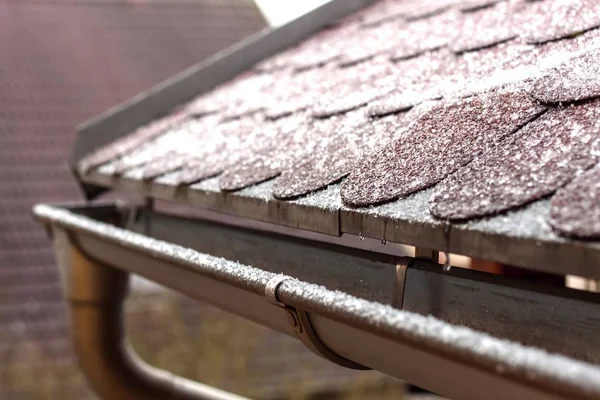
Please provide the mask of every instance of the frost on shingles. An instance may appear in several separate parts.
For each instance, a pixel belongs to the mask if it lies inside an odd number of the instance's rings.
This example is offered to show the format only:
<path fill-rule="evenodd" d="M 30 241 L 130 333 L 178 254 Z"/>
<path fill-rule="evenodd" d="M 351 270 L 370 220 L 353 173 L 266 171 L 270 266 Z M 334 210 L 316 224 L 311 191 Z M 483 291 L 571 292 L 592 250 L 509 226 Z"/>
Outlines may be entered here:
<path fill-rule="evenodd" d="M 362 26 L 366 28 L 371 28 L 380 24 L 394 20 L 402 19 L 406 5 L 401 2 L 394 0 L 381 0 L 365 8 L 359 15 L 359 20 Z"/>
<path fill-rule="evenodd" d="M 480 154 L 485 152 L 497 145 L 501 140 L 541 113 L 545 109 L 536 103 L 526 92 L 514 90 L 508 90 L 487 92 L 472 97 L 442 102 L 420 117 L 411 127 L 411 134 L 390 143 L 373 156 L 367 159 L 355 170 L 349 176 L 342 186 L 342 199 L 347 205 L 362 206 L 374 204 L 405 196 L 435 184 Z"/>
<path fill-rule="evenodd" d="M 371 27 L 393 20 L 403 19 L 409 21 L 414 21 L 432 17 L 437 15 L 446 11 L 456 4 L 457 0 L 406 0 L 400 1 L 394 0 L 380 1 L 366 9 L 362 14 L 361 23 L 364 27 Z"/>
<path fill-rule="evenodd" d="M 427 52 L 439 49 L 447 45 L 456 34 L 462 20 L 461 13 L 451 10 L 431 18 L 412 22 L 397 32 L 397 35 L 403 39 L 390 51 L 390 60 L 395 61 L 406 60 L 423 54 Z"/>
<path fill-rule="evenodd" d="M 402 78 L 397 81 L 395 89 L 378 99 L 371 101 L 368 106 L 368 113 L 372 116 L 379 116 L 401 111 L 407 110 L 425 101 L 446 98 L 466 97 L 495 88 L 505 87 L 511 85 L 523 85 L 524 81 L 531 77 L 532 68 L 527 66 L 535 62 L 539 57 L 534 46 L 511 43 L 503 43 L 490 48 L 483 49 L 476 52 L 469 52 L 454 56 L 449 50 L 445 49 L 427 53 L 417 57 L 397 63 L 397 67 L 401 72 Z"/>
<path fill-rule="evenodd" d="M 346 45 L 338 59 L 338 63 L 341 67 L 345 67 L 369 60 L 375 56 L 389 51 L 402 45 L 407 39 L 402 30 L 403 23 L 396 20 L 368 29 L 363 29 L 355 33 L 355 40 L 349 40 L 341 39 L 346 41 Z"/>
<path fill-rule="evenodd" d="M 546 70 L 542 74 L 535 82 L 532 87 L 531 92 L 534 97 L 545 103 L 558 103 L 573 102 L 595 98 L 600 96 L 600 49 L 595 49 L 588 51 L 584 51 L 573 57 L 557 65 Z"/>
<path fill-rule="evenodd" d="M 185 165 L 186 161 L 185 154 L 180 154 L 179 152 L 173 151 L 155 159 L 150 163 L 141 167 L 139 170 L 139 179 L 146 180 L 150 180 L 171 171 L 177 170 L 178 169 Z"/>
<path fill-rule="evenodd" d="M 259 112 L 268 106 L 269 97 L 265 95 L 280 78 L 280 74 L 262 74 L 255 71 L 248 71 L 239 75 L 235 78 L 196 98 L 185 107 L 185 112 L 194 117 L 201 117 L 208 114 L 213 114 L 217 112 L 225 119 L 233 119 Z"/>
<path fill-rule="evenodd" d="M 230 126 L 228 134 L 228 140 L 220 143 L 218 147 L 212 146 L 213 150 L 201 153 L 192 149 L 185 163 L 180 172 L 172 181 L 176 184 L 188 184 L 218 175 L 229 168 L 236 167 L 254 155 L 258 154 L 273 143 L 290 134 L 306 123 L 306 114 L 298 114 L 293 116 L 282 118 L 276 121 L 266 121 L 248 120 L 243 124 Z M 204 149 L 205 145 L 201 143 L 199 148 Z"/>
<path fill-rule="evenodd" d="M 341 115 L 326 119 L 313 121 L 309 119 L 283 134 L 272 140 L 267 140 L 261 145 L 261 149 L 254 152 L 250 152 L 236 164 L 226 169 L 220 177 L 219 185 L 222 190 L 233 191 L 274 178 L 303 158 L 315 151 L 320 146 L 324 146 L 332 135 L 336 133 L 336 128 L 346 120 L 353 117 L 353 113 Z"/>
<path fill-rule="evenodd" d="M 517 36 L 517 34 L 514 26 L 513 9 L 510 4 L 505 2 L 489 8 L 467 14 L 465 16 L 457 27 L 458 33 L 449 46 L 456 53 L 461 53 L 473 51 L 493 46 L 507 41 Z"/>
<path fill-rule="evenodd" d="M 275 183 L 273 195 L 278 198 L 285 199 L 297 197 L 323 188 L 345 177 L 359 161 L 369 154 L 387 144 L 391 140 L 404 134 L 410 122 L 414 117 L 416 113 L 409 112 L 390 116 L 367 122 L 363 120 L 351 121 L 337 128 L 337 132 L 330 139 L 318 146 L 315 151 L 307 155 L 282 173 Z M 359 126 L 354 126 L 357 122 Z"/>
<path fill-rule="evenodd" d="M 600 167 L 596 166 L 578 177 L 565 187 L 557 191 L 556 195 L 552 199 L 549 218 L 549 222 L 552 227 L 561 234 L 567 236 L 585 239 L 600 239 Z"/>
<path fill-rule="evenodd" d="M 368 64 L 360 64 L 350 67 L 337 70 L 331 70 L 328 91 L 324 92 L 317 104 L 312 107 L 312 115 L 318 118 L 326 118 L 351 111 L 363 106 L 376 99 L 390 92 L 396 87 L 399 75 L 398 67 L 382 57 Z"/>
<path fill-rule="evenodd" d="M 172 127 L 156 137 L 141 144 L 137 147 L 119 158 L 110 162 L 110 170 L 113 175 L 122 175 L 133 169 L 137 169 L 136 177 L 144 175 L 140 168 L 147 164 L 152 163 L 157 159 L 161 159 L 173 152 L 178 152 L 180 148 L 188 148 L 193 145 L 196 139 L 192 128 L 198 123 L 198 120 L 192 119 L 186 119 L 185 121 Z M 205 117 L 203 121 L 213 121 L 211 125 L 216 125 L 218 118 Z"/>
<path fill-rule="evenodd" d="M 367 108 L 367 114 L 371 117 L 377 117 L 410 110 L 414 107 L 430 100 L 440 99 L 442 95 L 437 86 L 430 87 L 426 84 L 416 84 L 403 89 L 397 89 L 389 93 L 385 96 L 381 98 L 371 102 Z"/>
<path fill-rule="evenodd" d="M 259 63 L 255 66 L 255 70 L 263 72 L 272 72 L 288 68 L 294 70 L 303 70 L 322 66 L 339 58 L 346 46 L 346 40 L 355 36 L 358 30 L 358 23 L 353 21 L 348 21 L 344 24 L 339 24 L 321 31 L 310 38 L 293 47 L 267 59 Z"/>
<path fill-rule="evenodd" d="M 537 44 L 568 38 L 589 30 L 600 26 L 600 3 L 596 0 L 556 0 L 548 1 L 532 2 L 526 5 L 527 9 L 524 10 L 518 23 L 521 28 L 520 36 L 528 43 Z"/>
<path fill-rule="evenodd" d="M 116 159 L 134 150 L 143 145 L 148 141 L 157 137 L 181 123 L 188 116 L 182 112 L 177 112 L 166 117 L 154 121 L 137 129 L 131 133 L 116 140 L 94 152 L 90 153 L 80 160 L 77 166 L 80 173 L 85 174 L 91 170 L 101 165 Z"/>
<path fill-rule="evenodd" d="M 299 72 L 290 72 L 282 75 L 278 80 L 277 84 L 273 86 L 271 91 L 267 94 L 270 99 L 270 103 L 268 108 L 264 113 L 267 118 L 272 119 L 277 119 L 304 111 L 319 101 L 322 96 L 327 93 L 336 82 L 331 78 L 336 76 L 334 69 L 335 65 L 327 65 L 322 67 L 306 70 Z"/>
<path fill-rule="evenodd" d="M 133 174 L 137 177 L 146 176 L 143 171 L 146 167 L 154 169 L 151 165 L 157 160 L 169 159 L 169 155 L 176 155 L 180 158 L 185 158 L 191 151 L 198 150 L 209 152 L 215 151 L 217 145 L 226 139 L 225 128 L 231 125 L 239 126 L 244 120 L 237 120 L 221 124 L 219 116 L 205 116 L 205 117 L 189 119 L 164 133 L 153 140 L 145 143 L 135 150 L 125 155 L 113 163 L 113 173 L 118 175 L 125 174 L 134 169 L 138 171 Z M 163 162 L 162 166 L 166 168 L 171 163 Z"/>
<path fill-rule="evenodd" d="M 181 167 L 182 171 L 177 177 L 176 184 L 190 183 L 217 175 L 230 165 L 237 162 L 244 151 L 252 151 L 254 144 L 263 143 L 265 138 L 274 134 L 262 117 L 254 116 L 225 122 L 199 133 L 194 144 L 187 147 L 179 146 L 180 152 L 185 152 L 183 156 L 185 162 Z M 172 171 L 163 171 L 167 173 Z"/>
<path fill-rule="evenodd" d="M 463 0 L 458 3 L 458 9 L 464 12 L 474 12 L 494 5 L 505 0 Z"/>
<path fill-rule="evenodd" d="M 598 162 L 600 154 L 600 101 L 587 104 L 553 109 L 508 138 L 495 148 L 476 158 L 468 165 L 459 169 L 438 185 L 430 201 L 430 210 L 433 215 L 446 219 L 459 220 L 490 215 L 523 205 L 549 195 Z"/>
<path fill-rule="evenodd" d="M 442 82 L 452 81 L 445 78 L 453 56 L 449 51 L 441 50 L 428 53 L 392 64 L 385 64 L 377 69 L 362 65 L 355 66 L 354 80 L 346 80 L 340 86 L 342 90 L 334 90 L 330 96 L 325 96 L 315 108 L 315 114 L 319 116 L 327 116 L 345 111 L 349 109 L 367 105 L 369 115 L 378 116 L 407 110 L 425 101 L 441 97 L 438 85 Z M 355 82 L 353 87 L 349 82 Z M 341 94 L 347 92 L 346 96 Z"/>
<path fill-rule="evenodd" d="M 143 147 L 127 156 L 122 158 L 114 168 L 114 172 L 120 174 L 124 173 L 128 176 L 140 179 L 151 179 L 179 169 L 184 169 L 187 173 L 177 175 L 181 178 L 193 175 L 194 181 L 216 175 L 224 169 L 223 163 L 228 163 L 234 160 L 233 154 L 247 143 L 266 131 L 258 128 L 264 120 L 259 116 L 251 116 L 223 122 L 214 121 L 209 117 L 189 121 L 179 129 L 169 132 Z"/>
<path fill-rule="evenodd" d="M 512 42 L 504 43 L 488 48 L 483 49 L 473 52 L 467 52 L 457 56 L 455 60 L 449 63 L 448 69 L 459 75 L 470 78 L 474 78 L 485 79 L 494 73 L 503 71 L 508 75 L 517 68 L 530 67 L 536 64 L 539 58 L 539 52 L 535 46 L 516 43 Z"/>
<path fill-rule="evenodd" d="M 453 7 L 457 2 L 457 0 L 410 0 L 406 1 L 400 2 L 404 7 L 402 14 L 405 19 L 409 21 L 413 21 L 434 16 L 439 14 Z"/>
<path fill-rule="evenodd" d="M 396 67 L 399 72 L 399 76 L 396 81 L 393 90 L 370 102 L 367 107 L 367 113 L 371 116 L 381 116 L 397 112 L 405 111 L 426 101 L 443 98 L 445 88 L 456 81 L 456 77 L 451 75 L 455 71 L 453 64 L 454 56 L 446 49 L 435 51 L 396 63 Z"/>

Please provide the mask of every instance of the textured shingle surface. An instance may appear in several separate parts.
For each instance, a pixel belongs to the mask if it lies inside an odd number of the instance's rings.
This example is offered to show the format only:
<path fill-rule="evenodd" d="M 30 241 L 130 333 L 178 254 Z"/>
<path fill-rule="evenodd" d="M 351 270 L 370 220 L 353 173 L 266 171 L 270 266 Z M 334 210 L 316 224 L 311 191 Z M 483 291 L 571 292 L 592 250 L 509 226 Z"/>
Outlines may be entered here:
<path fill-rule="evenodd" d="M 32 205 L 38 202 L 71 201 L 81 197 L 65 163 L 74 138 L 74 126 L 156 83 L 262 28 L 265 22 L 252 3 L 243 1 L 131 1 L 120 0 L 88 1 L 63 0 L 43 1 L 0 1 L 0 399 L 34 399 L 36 393 L 44 393 L 42 398 L 83 399 L 85 394 L 69 392 L 70 383 L 81 376 L 73 373 L 73 378 L 60 375 L 66 365 L 73 369 L 68 332 L 67 316 L 63 306 L 51 243 L 30 215 Z"/>
<path fill-rule="evenodd" d="M 236 190 L 275 177 L 271 195 L 283 199 L 301 196 L 343 179 L 340 198 L 348 206 L 367 206 L 403 197 L 443 181 L 432 201 L 432 212 L 440 218 L 461 219 L 498 213 L 551 194 L 597 162 L 597 155 L 591 146 L 600 135 L 600 129 L 594 119 L 598 91 L 600 56 L 600 2 L 589 0 L 424 1 L 382 0 L 286 51 L 262 62 L 254 69 L 178 110 L 181 120 L 144 145 L 125 154 L 110 154 L 118 142 L 104 150 L 105 158 L 94 160 L 94 155 L 81 163 L 86 169 L 98 167 L 101 173 L 137 179 L 152 178 L 175 171 L 186 178 L 174 182 L 182 184 L 220 174 L 221 190 Z M 209 116 L 191 119 L 191 111 L 201 104 L 217 105 Z M 208 173 L 192 174 L 199 162 L 217 166 Z M 523 153 L 523 158 L 512 163 L 498 161 L 514 151 Z M 496 184 L 486 186 L 480 178 L 484 166 Z M 279 129 L 275 127 L 296 116 L 296 129 Z M 143 127 L 133 136 L 147 135 Z M 178 162 L 162 161 L 177 156 Z M 587 213 L 600 213 L 596 207 Z"/>

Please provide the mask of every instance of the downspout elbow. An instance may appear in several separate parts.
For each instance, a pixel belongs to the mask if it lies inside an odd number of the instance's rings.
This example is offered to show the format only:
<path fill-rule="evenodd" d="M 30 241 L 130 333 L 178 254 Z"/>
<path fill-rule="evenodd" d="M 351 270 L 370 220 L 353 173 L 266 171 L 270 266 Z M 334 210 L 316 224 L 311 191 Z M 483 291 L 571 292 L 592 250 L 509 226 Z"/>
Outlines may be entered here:
<path fill-rule="evenodd" d="M 69 247 L 68 262 L 64 284 L 71 317 L 72 336 L 75 352 L 81 367 L 91 386 L 102 398 L 114 400 L 132 400 L 136 399 L 159 400 L 171 399 L 180 400 L 243 400 L 243 398 L 172 374 L 148 365 L 137 356 L 127 342 L 123 326 L 123 303 L 125 298 L 129 274 L 89 259 L 71 244 Z"/>

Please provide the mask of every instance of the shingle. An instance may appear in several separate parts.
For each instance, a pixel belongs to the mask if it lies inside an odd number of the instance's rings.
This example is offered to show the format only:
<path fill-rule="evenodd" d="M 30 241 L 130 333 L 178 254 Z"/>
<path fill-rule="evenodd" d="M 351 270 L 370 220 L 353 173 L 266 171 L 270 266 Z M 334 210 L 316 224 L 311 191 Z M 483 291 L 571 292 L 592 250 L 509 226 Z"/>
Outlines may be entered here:
<path fill-rule="evenodd" d="M 277 176 L 312 152 L 326 140 L 314 140 L 316 138 L 334 134 L 337 125 L 342 117 L 334 117 L 329 119 L 312 121 L 308 120 L 300 121 L 298 128 L 278 138 L 271 140 L 260 150 L 254 154 L 250 154 L 247 159 L 230 168 L 221 176 L 220 183 L 221 190 L 236 190 Z"/>
<path fill-rule="evenodd" d="M 393 142 L 374 156 L 366 159 L 349 177 L 342 186 L 342 198 L 345 203 L 356 206 L 375 204 L 405 196 L 433 185 L 473 159 L 476 155 L 484 153 L 494 147 L 504 138 L 517 130 L 543 111 L 526 93 L 515 91 L 486 92 L 480 95 L 448 102 L 443 102 L 419 118 L 412 127 L 409 136 Z"/>
<path fill-rule="evenodd" d="M 549 222 L 554 229 L 567 236 L 586 239 L 600 239 L 600 209 L 598 205 L 600 201 L 600 167 L 595 167 L 581 175 L 564 188 L 559 190 L 552 200 L 551 205 Z"/>
<path fill-rule="evenodd" d="M 139 128 L 133 133 L 123 137 L 102 148 L 98 151 L 84 157 L 78 164 L 80 172 L 83 173 L 109 161 L 115 157 L 119 157 L 139 148 L 139 146 L 145 145 L 147 141 L 152 139 L 160 135 L 175 125 L 179 124 L 186 115 L 179 113 L 158 120 L 146 126 Z"/>
<path fill-rule="evenodd" d="M 600 103 L 595 102 L 581 106 L 553 109 L 525 127 L 491 151 L 478 157 L 472 162 L 447 178 L 442 184 L 438 186 L 430 201 L 430 211 L 436 216 L 448 219 L 465 219 L 499 213 L 528 203 L 551 194 L 577 176 L 597 163 L 600 156 Z"/>
<path fill-rule="evenodd" d="M 191 182 L 216 175 L 231 165 L 236 163 L 239 157 L 242 157 L 242 151 L 252 151 L 253 142 L 261 143 L 260 138 L 268 134 L 267 129 L 256 129 L 264 120 L 260 117 L 247 117 L 236 120 L 231 120 L 219 125 L 213 125 L 212 120 L 206 125 L 199 121 L 199 126 L 190 130 L 189 143 L 184 146 L 178 146 L 171 148 L 171 156 L 167 155 L 166 158 L 175 157 L 181 160 L 178 167 L 176 161 L 172 160 L 156 168 L 154 160 L 151 164 L 140 169 L 143 175 L 147 174 L 148 169 L 154 170 L 152 177 L 161 176 L 160 169 L 163 174 L 181 168 L 185 173 L 180 175 L 178 183 Z M 164 146 L 157 142 L 154 147 L 156 151 L 160 151 Z"/>
<path fill-rule="evenodd" d="M 414 114 L 410 113 L 391 115 L 369 123 L 359 115 L 355 121 L 346 122 L 340 126 L 336 126 L 334 135 L 329 140 L 319 143 L 317 148 L 297 163 L 286 170 L 276 181 L 273 191 L 273 195 L 278 198 L 285 199 L 297 197 L 320 189 L 341 179 L 350 173 L 358 161 L 381 148 L 391 141 L 400 137 L 406 133 L 410 121 Z"/>
<path fill-rule="evenodd" d="M 438 100 L 442 98 L 442 94 L 436 86 L 432 86 L 425 84 L 410 85 L 406 90 L 395 90 L 378 99 L 370 102 L 366 111 L 370 117 L 377 117 L 384 116 L 410 110 L 410 109 L 429 100 Z"/>
<path fill-rule="evenodd" d="M 562 103 L 575 102 L 600 97 L 600 49 L 595 49 L 591 51 L 586 51 L 564 61 L 558 65 L 542 72 L 542 74 L 534 83 L 531 92 L 534 97 L 545 103 Z"/>
<path fill-rule="evenodd" d="M 306 41 L 261 62 L 256 65 L 255 70 L 270 72 L 287 68 L 295 70 L 303 70 L 312 68 L 322 66 L 339 58 L 345 50 L 346 41 L 346 37 L 360 28 L 353 22 L 342 25 L 338 25 L 325 29 Z"/>
<path fill-rule="evenodd" d="M 600 4 L 595 0 L 545 0 L 547 1 L 533 2 L 524 13 L 519 25 L 523 27 L 521 35 L 527 43 L 542 43 L 567 38 L 586 31 L 600 26 Z"/>
<path fill-rule="evenodd" d="M 504 2 L 493 7 L 487 8 L 465 15 L 458 27 L 458 34 L 451 43 L 451 49 L 457 53 L 461 53 L 491 47 L 497 44 L 505 42 L 517 36 L 517 32 L 514 25 L 513 9 L 508 3 Z"/>
<path fill-rule="evenodd" d="M 464 12 L 469 12 L 478 11 L 485 8 L 492 6 L 505 0 L 462 0 L 459 4 L 458 8 Z"/>
<path fill-rule="evenodd" d="M 455 0 L 409 0 L 403 3 L 404 7 L 402 11 L 402 16 L 408 20 L 413 21 L 437 15 L 449 9 L 458 2 Z"/>
<path fill-rule="evenodd" d="M 389 52 L 393 61 L 405 60 L 445 46 L 452 40 L 460 26 L 463 17 L 457 11 L 449 11 L 427 19 L 413 22 L 404 26 L 402 30 L 396 34 L 403 40 L 395 46 Z"/>

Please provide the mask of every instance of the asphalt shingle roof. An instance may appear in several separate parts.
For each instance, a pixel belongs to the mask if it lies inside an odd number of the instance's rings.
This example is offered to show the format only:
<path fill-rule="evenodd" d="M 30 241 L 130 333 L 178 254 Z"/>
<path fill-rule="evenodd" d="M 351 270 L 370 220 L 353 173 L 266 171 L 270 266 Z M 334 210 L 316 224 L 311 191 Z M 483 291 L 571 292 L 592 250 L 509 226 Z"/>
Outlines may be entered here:
<path fill-rule="evenodd" d="M 155 130 L 157 122 L 83 159 L 79 165 L 82 175 L 95 168 L 101 173 L 149 181 L 167 174 L 173 184 L 185 185 L 218 175 L 221 190 L 231 192 L 275 177 L 271 195 L 281 199 L 297 198 L 343 179 L 340 198 L 347 206 L 367 206 L 403 197 L 442 182 L 431 199 L 431 212 L 441 219 L 468 219 L 502 212 L 550 195 L 598 162 L 596 147 L 600 134 L 600 102 L 595 100 L 600 94 L 600 2 L 589 0 L 422 1 L 382 0 L 322 31 L 298 45 L 258 64 L 254 69 L 177 109 L 168 125 Z M 578 223 L 564 218 L 586 219 L 600 214 L 598 207 L 575 214 L 563 202 L 561 218 L 554 218 L 552 224 L 561 234 L 587 237 L 600 233 L 568 228 Z M 580 179 L 578 188 L 592 180 Z"/>

